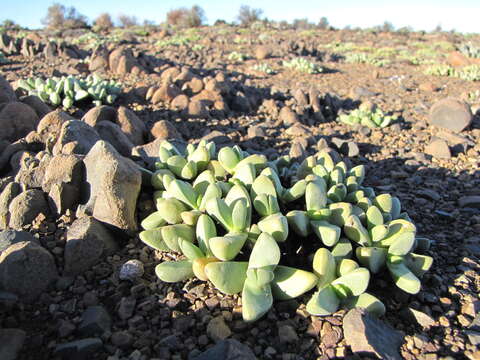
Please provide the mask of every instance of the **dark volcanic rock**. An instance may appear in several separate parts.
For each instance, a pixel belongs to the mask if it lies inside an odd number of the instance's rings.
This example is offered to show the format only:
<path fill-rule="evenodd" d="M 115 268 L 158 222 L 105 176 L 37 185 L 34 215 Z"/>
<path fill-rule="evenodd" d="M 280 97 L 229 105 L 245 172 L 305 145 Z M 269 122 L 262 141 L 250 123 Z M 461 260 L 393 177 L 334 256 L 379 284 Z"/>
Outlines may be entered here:
<path fill-rule="evenodd" d="M 208 350 L 193 358 L 193 360 L 256 360 L 256 357 L 253 352 L 248 346 L 244 345 L 238 341 L 233 339 L 227 339 L 219 342 L 214 346 L 208 349 Z"/>
<path fill-rule="evenodd" d="M 100 335 L 107 331 L 110 331 L 111 324 L 111 320 L 110 316 L 104 307 L 96 305 L 98 306 L 89 306 L 82 314 L 82 320 L 78 328 L 79 333 L 85 336 L 91 336 Z"/>
<path fill-rule="evenodd" d="M 17 359 L 20 351 L 26 338 L 26 332 L 20 329 L 7 328 L 5 329 L 0 329 L 0 359 L 5 360 L 13 360 Z"/>

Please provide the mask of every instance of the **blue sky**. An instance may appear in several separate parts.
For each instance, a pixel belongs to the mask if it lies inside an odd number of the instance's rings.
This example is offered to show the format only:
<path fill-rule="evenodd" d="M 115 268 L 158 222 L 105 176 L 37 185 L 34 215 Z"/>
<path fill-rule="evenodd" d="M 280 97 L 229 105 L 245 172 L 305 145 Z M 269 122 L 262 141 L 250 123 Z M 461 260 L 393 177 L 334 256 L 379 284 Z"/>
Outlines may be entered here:
<path fill-rule="evenodd" d="M 455 1 L 439 0 L 418 1 L 406 0 L 401 1 L 357 0 L 337 0 L 332 1 L 298 0 L 291 1 L 271 0 L 200 0 L 194 1 L 156 0 L 98 0 L 68 1 L 58 1 L 67 6 L 74 6 L 81 13 L 92 19 L 102 12 L 108 12 L 115 16 L 120 14 L 135 15 L 139 20 L 148 19 L 158 23 L 164 21 L 166 12 L 170 10 L 181 6 L 190 7 L 195 4 L 200 5 L 205 11 L 209 23 L 213 23 L 217 19 L 223 19 L 230 22 L 234 20 L 238 12 L 240 5 L 244 4 L 264 10 L 264 16 L 276 20 L 285 20 L 290 21 L 296 18 L 307 18 L 316 23 L 320 17 L 326 16 L 331 25 L 342 28 L 347 25 L 365 27 L 382 24 L 385 20 L 391 22 L 395 27 L 410 26 L 416 29 L 431 30 L 439 24 L 446 30 L 453 29 L 464 32 L 480 32 L 480 22 L 478 18 L 480 11 L 480 0 L 459 0 Z M 40 20 L 46 13 L 46 9 L 55 1 L 49 0 L 18 0 L 16 1 L 2 1 L 2 10 L 0 14 L 0 21 L 11 19 L 20 24 L 32 28 L 38 28 L 42 26 Z"/>

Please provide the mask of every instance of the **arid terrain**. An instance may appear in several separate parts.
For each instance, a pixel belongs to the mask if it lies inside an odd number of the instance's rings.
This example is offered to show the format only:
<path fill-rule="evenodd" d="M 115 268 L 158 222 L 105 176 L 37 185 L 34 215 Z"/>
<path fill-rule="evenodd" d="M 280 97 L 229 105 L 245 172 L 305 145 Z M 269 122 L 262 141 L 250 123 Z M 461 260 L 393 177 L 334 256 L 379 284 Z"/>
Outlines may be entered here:
<path fill-rule="evenodd" d="M 0 50 L 4 55 L 0 65 L 0 231 L 0 305 L 0 340 L 11 344 L 5 359 L 39 360 L 48 359 L 276 359 L 280 360 L 321 359 L 480 359 L 480 77 L 480 56 L 462 50 L 466 45 L 480 50 L 480 36 L 443 32 L 377 32 L 357 30 L 294 30 L 258 26 L 246 28 L 220 25 L 173 31 L 152 28 L 118 29 L 96 33 L 86 30 L 46 31 L 8 31 L 0 34 Z M 368 290 L 384 302 L 387 312 L 377 320 L 364 319 L 352 325 L 364 334 L 365 341 L 344 337 L 345 308 L 329 316 L 311 316 L 304 307 L 309 295 L 286 301 L 276 301 L 265 316 L 254 323 L 243 322 L 240 295 L 224 295 L 207 282 L 196 279 L 171 284 L 158 280 L 154 266 L 174 255 L 147 247 L 139 238 L 140 223 L 154 208 L 148 174 L 140 187 L 140 171 L 131 164 L 152 170 L 161 140 L 167 139 L 180 146 L 205 140 L 215 142 L 217 149 L 235 144 L 252 154 L 264 154 L 270 161 L 286 155 L 299 162 L 323 149 L 342 155 L 350 166 L 362 164 L 367 168 L 364 183 L 378 193 L 389 193 L 398 198 L 417 228 L 417 235 L 433 240 L 426 254 L 434 258 L 433 267 L 421 278 L 422 289 L 413 296 L 394 286 L 386 271 L 373 276 Z M 120 84 L 121 91 L 111 104 L 95 107 L 90 100 L 80 100 L 67 109 L 25 91 L 19 80 L 68 76 L 83 78 L 91 74 Z M 361 106 L 394 116 L 389 126 L 374 128 L 340 122 L 338 117 Z M 108 170 L 115 174 L 106 189 L 116 196 L 99 205 L 103 190 L 98 184 Z M 131 260 L 145 271 L 130 277 L 121 274 L 122 265 Z M 68 240 L 84 236 L 86 244 L 67 249 Z M 32 242 L 12 255 L 12 247 Z M 112 144 L 98 150 L 99 139 Z M 306 67 L 289 65 L 302 58 Z M 97 239 L 107 236 L 112 246 Z"/>

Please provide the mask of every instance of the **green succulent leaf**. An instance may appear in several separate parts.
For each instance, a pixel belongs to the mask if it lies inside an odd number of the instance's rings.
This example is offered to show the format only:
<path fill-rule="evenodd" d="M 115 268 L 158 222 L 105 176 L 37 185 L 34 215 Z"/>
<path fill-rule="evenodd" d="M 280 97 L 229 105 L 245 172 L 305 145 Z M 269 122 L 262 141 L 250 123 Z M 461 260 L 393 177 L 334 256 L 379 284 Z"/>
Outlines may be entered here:
<path fill-rule="evenodd" d="M 307 237 L 310 232 L 310 220 L 305 211 L 295 210 L 291 210 L 293 211 L 288 212 L 286 216 L 288 223 L 289 227 L 293 230 L 294 233 L 303 237 Z"/>
<path fill-rule="evenodd" d="M 162 239 L 171 250 L 179 252 L 181 250 L 179 246 L 179 238 L 191 242 L 193 242 L 195 238 L 195 233 L 193 227 L 183 224 L 176 224 L 172 225 L 162 226 L 161 231 Z"/>
<path fill-rule="evenodd" d="M 421 285 L 420 281 L 410 269 L 405 265 L 404 258 L 399 256 L 391 256 L 387 262 L 387 266 L 394 281 L 397 286 L 404 291 L 410 294 L 416 294 L 420 291 Z"/>
<path fill-rule="evenodd" d="M 159 279 L 165 282 L 172 283 L 186 280 L 194 276 L 192 265 L 191 261 L 185 260 L 180 261 L 168 261 L 158 264 L 155 269 L 155 273 Z"/>
<path fill-rule="evenodd" d="M 344 299 L 342 303 L 349 309 L 358 308 L 362 308 L 371 314 L 378 317 L 385 315 L 385 306 L 379 299 L 372 295 L 368 293 L 364 293 L 355 297 L 351 297 Z"/>
<path fill-rule="evenodd" d="M 317 286 L 321 288 L 331 283 L 335 279 L 336 275 L 336 264 L 335 260 L 333 256 L 329 250 L 325 248 L 319 248 L 316 252 L 313 259 L 313 268 L 315 275 L 319 278 Z"/>
<path fill-rule="evenodd" d="M 350 296 L 358 296 L 364 292 L 367 288 L 369 283 L 370 277 L 370 273 L 368 269 L 364 268 L 358 268 L 338 278 L 331 283 L 339 298 L 343 299 Z"/>
<path fill-rule="evenodd" d="M 368 246 L 372 243 L 368 232 L 363 226 L 359 218 L 355 215 L 351 215 L 347 220 L 344 227 L 344 231 L 347 237 L 351 240 L 363 246 Z"/>
<path fill-rule="evenodd" d="M 340 227 L 333 225 L 326 221 L 311 221 L 311 225 L 314 232 L 324 245 L 330 247 L 335 245 L 339 241 L 340 237 L 341 231 Z"/>
<path fill-rule="evenodd" d="M 300 296 L 314 288 L 318 281 L 318 279 L 316 275 L 310 272 L 285 266 L 279 265 L 275 269 L 274 274 L 274 278 L 271 284 L 271 287 L 274 298 L 280 300 L 288 300 Z"/>
<path fill-rule="evenodd" d="M 232 233 L 226 235 L 222 237 L 214 237 L 209 239 L 209 243 L 210 249 L 213 255 L 217 258 L 223 261 L 229 261 L 234 259 L 238 254 L 242 248 L 246 241 L 247 237 L 247 233 Z"/>
<path fill-rule="evenodd" d="M 268 266 L 275 266 L 279 263 L 280 259 L 280 249 L 276 241 L 270 234 L 266 233 L 261 233 L 256 242 L 254 246 L 250 255 L 249 262 L 249 268 L 262 268 Z"/>
<path fill-rule="evenodd" d="M 356 255 L 358 260 L 362 265 L 366 267 L 374 274 L 379 273 L 384 266 L 386 262 L 387 255 L 387 251 L 385 248 L 375 247 L 358 247 L 356 250 Z"/>
<path fill-rule="evenodd" d="M 212 254 L 209 246 L 209 239 L 217 236 L 217 233 L 215 225 L 212 219 L 207 214 L 202 214 L 198 219 L 196 226 L 196 235 L 199 246 L 202 251 L 206 254 Z"/>
<path fill-rule="evenodd" d="M 169 247 L 166 245 L 162 238 L 161 231 L 161 229 L 154 229 L 150 230 L 147 230 L 140 232 L 139 237 L 142 242 L 151 247 L 157 250 L 162 251 L 170 251 Z"/>
<path fill-rule="evenodd" d="M 265 232 L 271 235 L 278 242 L 282 242 L 286 241 L 289 233 L 288 228 L 288 222 L 286 217 L 280 213 L 275 214 L 271 215 L 264 218 L 258 222 L 258 226 L 262 232 Z"/>
<path fill-rule="evenodd" d="M 244 285 L 242 293 L 242 312 L 243 320 L 247 322 L 252 322 L 257 320 L 266 314 L 271 307 L 273 303 L 273 298 L 270 284 L 261 287 L 256 285 L 255 282 L 247 278 Z"/>
<path fill-rule="evenodd" d="M 332 286 L 329 285 L 320 289 L 320 290 L 314 293 L 311 299 L 307 302 L 306 306 L 306 310 L 312 315 L 319 316 L 324 316 L 329 315 L 337 311 L 340 304 L 340 300 L 337 295 Z"/>
<path fill-rule="evenodd" d="M 191 185 L 185 181 L 174 179 L 169 183 L 167 191 L 173 197 L 179 200 L 193 209 L 197 209 L 197 195 Z M 165 182 L 165 176 L 164 179 Z"/>
<path fill-rule="evenodd" d="M 145 218 L 141 223 L 142 228 L 146 230 L 156 229 L 157 228 L 165 225 L 167 222 L 163 217 L 161 212 L 160 211 L 156 211 Z"/>
<path fill-rule="evenodd" d="M 429 256 L 422 255 L 413 253 L 411 253 L 404 257 L 405 265 L 420 279 L 431 267 L 433 263 L 433 258 Z"/>
<path fill-rule="evenodd" d="M 347 238 L 343 238 L 341 237 L 332 250 L 331 253 L 337 263 L 343 259 L 350 259 L 353 251 L 353 248 L 351 243 Z"/>
<path fill-rule="evenodd" d="M 241 292 L 244 286 L 248 266 L 248 262 L 240 262 L 226 261 L 224 262 L 214 262 L 210 263 L 205 266 L 205 273 L 214 286 L 223 293 L 232 295 Z"/>

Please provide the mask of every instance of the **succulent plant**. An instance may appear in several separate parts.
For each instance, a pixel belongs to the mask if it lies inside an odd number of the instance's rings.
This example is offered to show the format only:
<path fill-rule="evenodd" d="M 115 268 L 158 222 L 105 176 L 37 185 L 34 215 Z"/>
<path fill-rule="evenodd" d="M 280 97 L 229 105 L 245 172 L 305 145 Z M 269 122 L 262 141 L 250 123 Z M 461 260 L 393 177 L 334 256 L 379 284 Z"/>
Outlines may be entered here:
<path fill-rule="evenodd" d="M 217 153 L 215 144 L 202 141 L 197 145 L 189 144 L 183 152 L 166 140 L 161 145 L 151 180 L 157 210 L 145 218 L 141 224 L 144 230 L 138 235 L 143 242 L 156 250 L 180 253 L 178 260 L 161 262 L 155 269 L 157 277 L 166 282 L 178 282 L 194 277 L 204 281 L 209 280 L 221 293 L 242 295 L 242 313 L 245 321 L 255 321 L 269 311 L 274 299 L 286 300 L 298 297 L 315 288 L 315 292 L 307 303 L 307 310 L 313 315 L 329 315 L 341 307 L 362 307 L 377 315 L 384 314 L 385 308 L 381 301 L 365 291 L 377 273 L 388 272 L 397 286 L 408 293 L 415 294 L 420 290 L 420 278 L 432 266 L 432 258 L 413 252 L 429 250 L 430 239 L 416 237 L 416 229 L 406 213 L 402 211 L 399 199 L 388 194 L 376 195 L 372 188 L 364 186 L 365 168 L 361 165 L 349 169 L 345 163 L 324 151 L 308 157 L 302 163 L 290 162 L 289 157 L 280 157 L 274 161 L 268 161 L 264 155 L 247 153 L 237 146 L 221 148 Z"/>
<path fill-rule="evenodd" d="M 232 51 L 228 56 L 228 60 L 236 62 L 242 62 L 246 60 L 247 58 L 247 56 L 245 54 L 237 52 L 238 51 Z"/>
<path fill-rule="evenodd" d="M 349 125 L 356 125 L 356 124 L 364 126 L 371 128 L 382 128 L 386 127 L 393 121 L 398 118 L 395 116 L 389 116 L 385 115 L 381 109 L 377 108 L 373 109 L 373 110 L 369 107 L 362 104 L 359 108 L 354 110 L 347 114 L 340 114 L 338 120 Z"/>
<path fill-rule="evenodd" d="M 261 64 L 257 64 L 252 67 L 252 70 L 270 75 L 275 73 L 275 71 L 266 63 L 259 63 Z"/>
<path fill-rule="evenodd" d="M 54 106 L 58 106 L 62 105 L 65 109 L 72 107 L 74 103 L 86 100 L 92 101 L 97 107 L 103 103 L 112 104 L 121 91 L 120 84 L 112 80 L 106 81 L 95 75 L 90 75 L 84 79 L 80 79 L 72 76 L 58 78 L 55 77 L 44 80 L 40 78 L 30 78 L 26 80 L 19 80 L 18 86 L 28 92 L 29 95 L 35 95 L 42 99 L 44 102 L 49 103 Z"/>
<path fill-rule="evenodd" d="M 307 60 L 304 58 L 298 57 L 288 61 L 283 61 L 283 66 L 290 69 L 301 72 L 309 74 L 315 74 L 323 72 L 323 68 L 319 66 L 314 63 Z"/>

